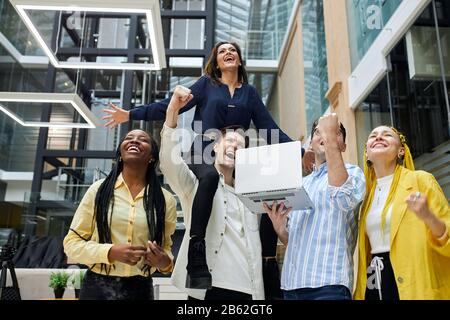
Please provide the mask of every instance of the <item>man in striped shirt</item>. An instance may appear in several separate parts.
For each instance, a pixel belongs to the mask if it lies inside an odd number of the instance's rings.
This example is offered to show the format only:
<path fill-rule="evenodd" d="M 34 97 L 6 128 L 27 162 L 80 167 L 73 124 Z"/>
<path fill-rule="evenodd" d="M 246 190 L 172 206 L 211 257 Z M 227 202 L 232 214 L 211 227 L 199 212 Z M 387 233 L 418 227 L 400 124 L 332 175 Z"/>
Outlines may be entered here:
<path fill-rule="evenodd" d="M 284 293 L 285 299 L 316 300 L 342 300 L 351 299 L 353 286 L 353 255 L 356 243 L 357 235 L 358 208 L 364 196 L 365 184 L 364 174 L 359 167 L 344 163 L 342 155 L 346 148 L 345 142 L 346 132 L 344 127 L 339 122 L 336 114 L 330 114 L 322 117 L 313 124 L 311 135 L 311 148 L 315 155 L 315 167 L 313 172 L 308 176 L 304 178 L 304 186 L 314 204 L 315 208 L 311 210 L 293 211 L 275 203 L 269 208 L 266 204 L 266 210 L 270 217 L 280 239 L 287 247 L 282 272 L 281 287 Z"/>

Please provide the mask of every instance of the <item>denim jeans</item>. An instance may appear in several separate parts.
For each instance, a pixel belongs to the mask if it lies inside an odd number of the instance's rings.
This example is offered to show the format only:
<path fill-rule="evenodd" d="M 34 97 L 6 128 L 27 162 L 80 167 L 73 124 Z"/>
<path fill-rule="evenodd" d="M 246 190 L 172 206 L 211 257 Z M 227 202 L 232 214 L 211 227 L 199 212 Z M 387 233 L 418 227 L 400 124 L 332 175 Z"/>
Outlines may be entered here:
<path fill-rule="evenodd" d="M 342 285 L 331 285 L 317 288 L 304 288 L 292 290 L 284 290 L 283 292 L 286 300 L 351 300 L 352 298 L 351 294 L 348 288 Z"/>

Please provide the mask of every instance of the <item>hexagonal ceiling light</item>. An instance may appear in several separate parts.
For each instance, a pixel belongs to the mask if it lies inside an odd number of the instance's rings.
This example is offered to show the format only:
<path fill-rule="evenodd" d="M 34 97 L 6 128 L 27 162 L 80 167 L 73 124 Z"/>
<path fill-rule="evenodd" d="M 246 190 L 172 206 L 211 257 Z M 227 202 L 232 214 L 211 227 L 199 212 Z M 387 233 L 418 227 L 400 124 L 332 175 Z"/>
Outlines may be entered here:
<path fill-rule="evenodd" d="M 97 118 L 76 93 L 46 93 L 16 92 L 0 92 L 0 110 L 8 116 L 23 126 L 30 127 L 42 127 L 65 128 L 95 128 L 101 125 Z M 17 102 L 22 103 L 26 102 L 31 103 L 46 103 L 70 105 L 75 109 L 86 122 L 87 123 L 51 122 L 28 121 L 5 106 L 2 102 Z"/>
<path fill-rule="evenodd" d="M 165 50 L 163 39 L 159 0 L 51 0 L 10 0 L 10 1 L 27 27 L 41 47 L 53 65 L 57 68 L 86 69 L 105 69 L 128 70 L 159 70 L 166 67 Z M 27 12 L 31 10 L 52 11 L 99 12 L 104 13 L 139 14 L 145 14 L 147 19 L 148 30 L 153 59 L 153 63 L 110 63 L 88 62 L 59 61 L 56 55 L 45 41 L 43 37 Z"/>

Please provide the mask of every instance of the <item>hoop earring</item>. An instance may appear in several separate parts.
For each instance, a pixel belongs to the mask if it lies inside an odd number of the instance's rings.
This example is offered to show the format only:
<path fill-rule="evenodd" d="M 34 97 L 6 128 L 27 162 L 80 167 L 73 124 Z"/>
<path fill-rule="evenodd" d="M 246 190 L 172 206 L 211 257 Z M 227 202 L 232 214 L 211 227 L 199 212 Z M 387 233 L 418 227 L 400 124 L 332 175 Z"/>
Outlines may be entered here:
<path fill-rule="evenodd" d="M 368 167 L 371 167 L 372 166 L 372 162 L 370 160 L 366 160 L 366 163 Z"/>

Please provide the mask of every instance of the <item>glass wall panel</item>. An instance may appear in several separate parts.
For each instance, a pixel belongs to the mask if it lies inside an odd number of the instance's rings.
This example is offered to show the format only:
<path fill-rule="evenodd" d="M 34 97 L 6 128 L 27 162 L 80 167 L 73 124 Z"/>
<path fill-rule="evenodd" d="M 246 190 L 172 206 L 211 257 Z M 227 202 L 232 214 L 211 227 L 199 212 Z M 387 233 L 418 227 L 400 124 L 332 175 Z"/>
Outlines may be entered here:
<path fill-rule="evenodd" d="M 40 48 L 27 28 L 20 18 L 15 10 L 8 0 L 0 0 L 0 31 L 16 49 L 23 55 L 44 55 L 44 52 Z M 43 28 L 48 28 L 48 22 L 42 21 Z"/>
<path fill-rule="evenodd" d="M 39 128 L 28 127 L 24 127 L 12 119 L 2 112 L 0 112 L 0 169 L 7 171 L 24 171 L 31 172 L 34 168 L 36 149 L 39 131 Z M 11 92 L 40 92 L 44 91 L 47 70 L 37 69 L 25 69 L 18 63 L 13 58 L 4 47 L 5 43 L 0 43 L 2 50 L 0 66 L 0 91 Z M 40 110 L 23 104 L 11 103 L 0 103 L 4 106 L 9 105 L 9 107 L 28 120 L 40 120 Z M 4 21 L 8 21 L 9 14 L 15 14 L 14 8 L 10 7 L 8 1 L 0 1 L 0 8 L 3 15 L 8 11 L 8 15 L 4 15 L 0 16 L 0 28 L 5 27 Z M 16 14 L 15 18 L 17 21 L 18 17 Z"/>
<path fill-rule="evenodd" d="M 205 10 L 205 4 L 206 0 L 161 0 L 160 3 L 161 10 L 189 10 L 187 11 L 194 10 Z"/>
<path fill-rule="evenodd" d="M 324 27 L 323 4 L 323 0 L 304 0 L 301 5 L 302 19 L 303 58 L 304 60 L 304 78 L 306 120 L 307 129 L 311 128 L 313 122 L 323 114 L 328 108 L 329 104 L 325 96 L 328 89 L 328 78 L 325 33 Z"/>
<path fill-rule="evenodd" d="M 352 69 L 355 68 L 367 52 L 374 41 L 403 0 L 347 0 L 347 6 L 348 28 L 350 42 Z"/>
<path fill-rule="evenodd" d="M 204 49 L 204 35 L 205 21 L 201 19 L 171 19 L 171 26 L 170 49 Z"/>
<path fill-rule="evenodd" d="M 364 145 L 369 132 L 378 125 L 392 125 L 406 134 L 417 169 L 422 169 L 434 174 L 447 196 L 450 197 L 450 159 L 449 155 L 450 147 L 450 132 L 449 121 L 450 107 L 448 102 L 450 83 L 448 68 L 449 55 L 448 28 L 450 24 L 450 4 L 446 1 L 436 1 L 438 15 L 441 50 L 439 50 L 437 33 L 431 4 L 414 24 L 410 30 L 389 55 L 390 71 L 386 77 L 371 94 L 357 111 L 357 128 L 359 140 L 358 145 L 361 165 Z"/>
<path fill-rule="evenodd" d="M 243 51 L 244 59 L 260 59 L 277 60 L 279 55 L 293 7 L 294 1 L 292 0 L 287 1 L 281 0 L 270 1 L 266 0 L 259 1 L 241 0 L 237 1 L 223 0 L 216 1 L 216 28 L 215 33 L 216 41 L 233 41 L 238 43 L 241 47 Z"/>
<path fill-rule="evenodd" d="M 373 129 L 374 128 L 381 125 L 391 125 L 391 104 L 389 98 L 389 92 L 388 90 L 387 75 L 366 99 L 364 103 L 356 110 L 355 117 L 357 128 L 357 142 L 359 162 L 362 167 L 363 161 L 364 147 L 368 136 Z"/>

